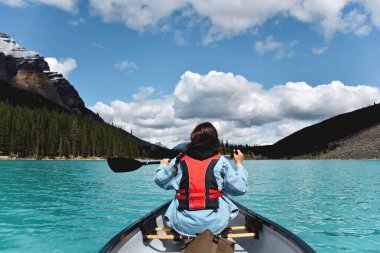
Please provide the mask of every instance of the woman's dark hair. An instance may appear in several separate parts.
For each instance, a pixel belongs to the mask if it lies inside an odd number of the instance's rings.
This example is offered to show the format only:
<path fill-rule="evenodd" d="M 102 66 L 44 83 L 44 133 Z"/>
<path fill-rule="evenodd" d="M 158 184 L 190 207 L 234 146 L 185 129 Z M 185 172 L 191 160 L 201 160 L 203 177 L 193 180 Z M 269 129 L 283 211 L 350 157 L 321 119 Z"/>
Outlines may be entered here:
<path fill-rule="evenodd" d="M 207 147 L 215 153 L 217 153 L 219 150 L 220 143 L 218 138 L 218 134 L 216 128 L 209 122 L 205 122 L 200 124 L 199 124 L 195 127 L 190 136 L 190 143 L 187 144 L 185 150 L 180 153 L 176 158 L 176 163 L 172 166 L 175 168 L 176 174 L 178 171 L 178 165 L 182 158 L 194 147 L 200 144 Z"/>
<path fill-rule="evenodd" d="M 220 141 L 219 143 L 218 134 L 216 128 L 209 122 L 205 122 L 200 124 L 195 127 L 191 134 L 190 139 L 191 142 L 187 145 L 187 149 L 191 148 L 192 146 L 193 145 L 197 143 L 201 143 L 216 151 L 219 149 Z"/>

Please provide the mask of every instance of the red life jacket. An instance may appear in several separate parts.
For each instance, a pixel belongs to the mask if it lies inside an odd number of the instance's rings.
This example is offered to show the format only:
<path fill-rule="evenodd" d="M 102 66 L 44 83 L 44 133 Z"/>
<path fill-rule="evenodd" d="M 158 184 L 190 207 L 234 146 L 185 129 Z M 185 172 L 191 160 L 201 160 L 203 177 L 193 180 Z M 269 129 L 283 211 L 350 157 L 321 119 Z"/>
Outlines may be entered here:
<path fill-rule="evenodd" d="M 192 210 L 215 209 L 219 209 L 219 197 L 223 195 L 222 191 L 218 189 L 217 182 L 213 170 L 221 155 L 219 154 L 203 160 L 197 160 L 186 155 L 181 159 L 180 166 L 182 170 L 182 176 L 180 181 L 179 190 L 176 191 L 176 195 L 175 197 L 179 202 L 178 210 Z"/>

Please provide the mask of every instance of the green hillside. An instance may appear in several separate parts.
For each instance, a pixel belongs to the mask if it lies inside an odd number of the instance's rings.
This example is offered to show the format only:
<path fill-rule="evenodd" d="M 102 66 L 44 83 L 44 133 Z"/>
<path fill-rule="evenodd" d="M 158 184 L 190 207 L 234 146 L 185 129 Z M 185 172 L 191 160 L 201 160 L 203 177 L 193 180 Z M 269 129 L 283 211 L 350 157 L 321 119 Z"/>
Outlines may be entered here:
<path fill-rule="evenodd" d="M 177 153 L 170 150 L 150 144 L 113 125 L 107 124 L 99 117 L 94 117 L 90 115 L 85 116 L 72 113 L 59 105 L 39 95 L 11 87 L 0 81 L 0 156 L 7 156 L 21 158 L 80 158 L 121 156 L 139 158 L 150 158 L 173 157 Z"/>
<path fill-rule="evenodd" d="M 57 110 L 49 110 L 45 108 L 30 108 L 26 106 L 14 105 L 8 102 L 0 101 L 0 135 L 0 155 L 30 158 L 37 158 L 48 157 L 52 158 L 59 157 L 96 157 L 121 156 L 140 157 L 140 152 L 138 146 L 131 136 L 121 129 L 115 127 L 95 120 L 89 117 L 84 117 Z"/>

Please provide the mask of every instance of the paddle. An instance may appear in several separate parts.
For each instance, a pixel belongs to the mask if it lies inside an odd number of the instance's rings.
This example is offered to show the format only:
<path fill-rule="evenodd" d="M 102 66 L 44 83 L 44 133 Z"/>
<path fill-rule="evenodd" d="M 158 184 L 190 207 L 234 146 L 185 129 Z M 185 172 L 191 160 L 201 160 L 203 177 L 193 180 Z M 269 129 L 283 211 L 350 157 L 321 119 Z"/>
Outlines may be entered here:
<path fill-rule="evenodd" d="M 160 161 L 143 161 L 143 162 L 133 159 L 129 158 L 115 157 L 113 158 L 108 158 L 107 161 L 109 166 L 113 172 L 117 173 L 126 172 L 130 172 L 138 169 L 144 165 L 159 164 L 160 164 Z"/>
<path fill-rule="evenodd" d="M 145 165 L 160 164 L 160 161 L 143 161 L 143 162 L 130 158 L 115 157 L 111 158 L 107 159 L 108 164 L 112 171 L 116 173 L 129 172 L 136 170 Z M 225 155 L 227 158 L 233 157 L 233 153 L 231 153 L 231 156 Z M 237 154 L 237 150 L 235 153 Z"/>

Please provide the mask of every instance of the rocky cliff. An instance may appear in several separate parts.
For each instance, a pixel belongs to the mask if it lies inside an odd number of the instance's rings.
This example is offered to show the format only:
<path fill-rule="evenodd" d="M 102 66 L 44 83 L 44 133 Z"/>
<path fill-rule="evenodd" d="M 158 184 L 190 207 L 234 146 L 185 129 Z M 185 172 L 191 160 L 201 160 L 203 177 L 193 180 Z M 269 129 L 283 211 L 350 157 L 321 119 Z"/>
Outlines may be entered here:
<path fill-rule="evenodd" d="M 22 90 L 41 95 L 51 101 L 63 107 L 74 114 L 87 115 L 99 120 L 103 120 L 96 114 L 86 108 L 83 101 L 73 86 L 59 73 L 55 72 L 51 72 L 48 64 L 41 55 L 36 52 L 26 50 L 26 49 L 15 42 L 9 35 L 0 32 L 0 79 L 1 83 Z"/>

